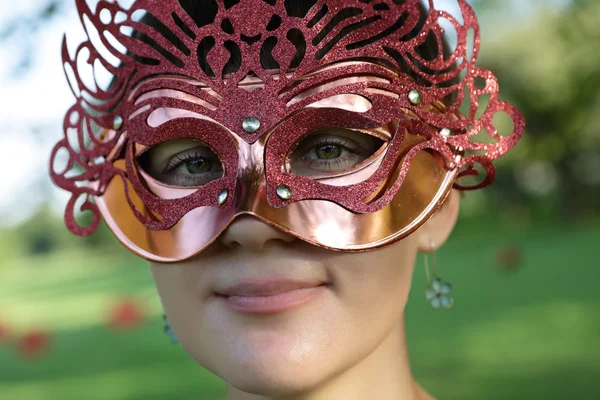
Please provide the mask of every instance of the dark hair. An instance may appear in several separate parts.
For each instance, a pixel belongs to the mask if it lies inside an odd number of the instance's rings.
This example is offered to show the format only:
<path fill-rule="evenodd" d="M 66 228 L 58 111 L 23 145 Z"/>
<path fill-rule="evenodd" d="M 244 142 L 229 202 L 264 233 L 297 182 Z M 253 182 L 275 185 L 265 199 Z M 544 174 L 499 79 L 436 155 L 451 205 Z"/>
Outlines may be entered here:
<path fill-rule="evenodd" d="M 215 23 L 218 7 L 216 0 L 178 0 L 182 8 L 187 12 L 198 28 Z M 390 48 L 386 48 L 387 54 L 396 62 L 395 66 L 387 60 L 373 60 L 407 74 L 420 84 L 431 85 L 414 71 L 401 54 Z M 285 9 L 289 16 L 304 18 L 318 0 L 284 0 Z M 225 46 L 230 53 L 230 58 L 222 70 L 223 75 L 235 73 L 241 65 L 242 59 L 241 51 L 234 41 L 226 41 Z M 205 59 L 215 43 L 214 37 L 207 37 L 200 42 L 197 51 L 199 65 L 208 76 L 217 76 Z M 299 30 L 289 30 L 287 37 L 295 46 L 297 51 L 289 67 L 294 68 L 298 66 L 302 60 L 307 45 Z M 264 69 L 278 70 L 280 66 L 272 55 L 272 51 L 276 43 L 268 38 L 264 43 L 260 53 L 260 62 Z M 428 35 L 423 44 L 416 49 L 417 54 L 425 60 L 433 60 L 438 56 L 439 50 L 435 35 Z M 162 33 L 165 37 L 169 36 L 168 28 L 150 13 L 146 13 L 139 21 Z M 419 7 L 421 18 L 416 27 L 402 39 L 407 41 L 419 34 L 426 20 L 427 12 L 423 4 Z M 225 33 L 233 34 L 234 28 L 228 19 L 224 19 L 221 23 L 221 27 Z M 281 22 L 281 17 L 274 15 L 265 29 L 276 29 Z M 190 36 L 196 36 L 174 15 L 175 22 Z M 240 40 L 250 43 L 260 40 L 260 36 L 256 37 L 247 37 L 241 33 Z M 224 5 L 227 9 L 239 3 L 240 0 L 223 0 Z M 450 53 L 447 41 L 443 39 L 443 51 L 445 57 Z M 132 37 L 145 41 L 144 35 L 136 31 L 132 33 Z M 274 5 L 276 0 L 262 0 L 269 4 Z M 394 3 L 401 5 L 405 0 L 393 0 Z M 450 85 L 457 82 L 453 80 L 446 83 Z M 367 4 L 370 0 L 359 0 Z"/>

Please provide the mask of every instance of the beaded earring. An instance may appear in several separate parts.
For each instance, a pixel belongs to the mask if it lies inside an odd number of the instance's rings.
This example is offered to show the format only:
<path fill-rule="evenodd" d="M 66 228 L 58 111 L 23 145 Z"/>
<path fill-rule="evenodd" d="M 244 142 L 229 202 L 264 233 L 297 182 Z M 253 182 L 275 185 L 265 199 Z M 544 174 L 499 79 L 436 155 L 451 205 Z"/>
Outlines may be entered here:
<path fill-rule="evenodd" d="M 452 286 L 449 282 L 445 282 L 437 276 L 437 265 L 436 261 L 435 250 L 432 251 L 433 263 L 433 281 L 431 278 L 428 260 L 428 254 L 424 252 L 424 261 L 427 287 L 425 291 L 425 297 L 434 309 L 449 308 L 453 306 L 453 299 L 450 295 L 452 290 Z M 432 244 L 432 249 L 435 249 Z"/>
<path fill-rule="evenodd" d="M 163 329 L 163 333 L 169 336 L 171 340 L 172 344 L 177 344 L 178 340 L 173 331 L 168 321 L 166 314 L 163 314 L 164 325 Z"/>

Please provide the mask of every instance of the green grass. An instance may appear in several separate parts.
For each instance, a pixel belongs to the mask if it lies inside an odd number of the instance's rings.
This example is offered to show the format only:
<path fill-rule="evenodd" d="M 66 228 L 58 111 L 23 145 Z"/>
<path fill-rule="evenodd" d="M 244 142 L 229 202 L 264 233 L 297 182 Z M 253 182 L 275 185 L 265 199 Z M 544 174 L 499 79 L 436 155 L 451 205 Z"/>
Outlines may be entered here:
<path fill-rule="evenodd" d="M 539 227 L 500 229 L 493 225 L 487 230 L 480 229 L 478 234 L 466 232 L 453 236 L 447 246 L 437 253 L 439 275 L 454 284 L 453 295 L 456 304 L 451 311 L 429 309 L 421 294 L 424 289 L 423 273 L 416 272 L 407 314 L 409 344 L 414 372 L 427 388 L 442 399 L 593 399 L 600 393 L 600 348 L 597 344 L 600 334 L 599 264 L 597 259 L 600 231 L 599 227 Z M 523 261 L 519 270 L 508 272 L 498 268 L 496 257 L 498 245 L 515 244 L 521 249 Z"/>
<path fill-rule="evenodd" d="M 409 346 L 415 377 L 439 399 L 593 399 L 600 391 L 599 369 L 600 361 L 600 312 L 598 259 L 600 239 L 600 225 L 596 223 L 575 227 L 483 223 L 481 226 L 460 225 L 447 244 L 437 255 L 439 276 L 454 284 L 453 294 L 455 305 L 452 310 L 432 310 L 422 296 L 425 282 L 421 258 L 416 271 L 407 314 Z M 198 365 L 178 346 L 173 346 L 162 333 L 161 306 L 145 263 L 122 251 L 94 254 L 71 250 L 43 257 L 2 260 L 0 267 L 0 318 L 18 333 L 39 325 L 54 331 L 53 345 L 45 356 L 35 360 L 25 360 L 19 357 L 11 343 L 0 344 L 0 398 L 14 400 L 96 399 L 100 400 L 223 399 L 225 392 L 224 383 Z M 135 330 L 114 333 L 103 325 L 106 312 L 118 297 L 133 297 L 143 302 L 149 321 Z M 518 270 L 506 271 L 498 267 L 497 250 L 508 243 L 519 247 L 523 260 Z"/>

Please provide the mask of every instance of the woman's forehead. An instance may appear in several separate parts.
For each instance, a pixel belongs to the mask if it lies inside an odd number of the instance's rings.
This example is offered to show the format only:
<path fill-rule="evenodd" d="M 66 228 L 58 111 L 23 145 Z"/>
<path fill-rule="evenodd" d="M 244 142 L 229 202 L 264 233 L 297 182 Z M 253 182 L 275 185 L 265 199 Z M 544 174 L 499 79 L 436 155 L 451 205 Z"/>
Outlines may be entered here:
<path fill-rule="evenodd" d="M 205 119 L 218 124 L 244 140 L 252 143 L 282 121 L 301 110 L 308 108 L 325 108 L 349 111 L 364 114 L 374 109 L 380 112 L 393 113 L 393 107 L 385 106 L 380 102 L 374 101 L 374 94 L 368 90 L 377 90 L 377 96 L 386 97 L 391 101 L 397 101 L 399 97 L 393 90 L 397 73 L 383 66 L 367 61 L 345 62 L 310 71 L 294 80 L 275 72 L 266 81 L 256 75 L 249 75 L 238 81 L 231 77 L 223 79 L 223 85 L 208 81 L 203 82 L 193 79 L 176 77 L 169 75 L 157 75 L 136 84 L 128 96 L 129 101 L 132 105 L 129 119 L 133 121 L 141 117 L 151 129 L 173 119 L 189 117 Z M 261 130 L 251 134 L 241 131 L 242 121 L 248 117 L 258 118 Z M 144 123 L 137 123 L 136 129 L 146 130 Z"/>
<path fill-rule="evenodd" d="M 375 82 L 390 84 L 392 80 L 373 75 L 366 75 L 357 71 L 353 73 L 341 75 L 339 79 L 332 79 L 316 83 L 308 89 L 299 93 L 286 103 L 290 106 L 316 94 L 344 85 L 350 85 L 361 82 Z M 186 92 L 185 89 L 178 90 L 170 88 L 157 88 L 145 92 L 143 87 L 144 81 L 132 88 L 128 98 L 137 105 L 151 98 L 175 98 L 195 102 L 213 111 L 217 110 L 218 106 Z M 334 95 L 319 101 L 319 107 L 329 106 L 361 112 L 367 111 L 370 107 L 369 101 L 364 97 L 352 94 L 350 89 L 347 93 Z M 265 83 L 260 77 L 249 75 L 238 82 L 230 82 L 228 77 L 223 80 L 227 84 L 234 84 L 239 88 L 249 92 L 265 88 Z M 179 79 L 187 84 L 201 89 L 214 98 L 216 105 L 224 99 L 216 90 L 204 83 L 190 78 Z M 292 82 L 289 86 L 295 86 L 315 76 L 316 72 L 299 78 Z M 363 64 L 367 65 L 372 63 L 366 62 L 349 62 L 341 64 L 338 68 L 345 66 Z M 274 71 L 272 76 L 275 81 L 281 79 L 279 72 Z M 151 79 L 175 79 L 168 76 L 158 76 Z M 391 92 L 387 92 L 388 96 L 397 98 L 398 96 Z M 320 71 L 331 70 L 332 66 Z M 271 93 L 265 93 L 267 100 Z"/>
<path fill-rule="evenodd" d="M 267 74 L 269 83 L 276 82 L 285 82 L 286 87 L 291 88 L 308 81 L 313 81 L 316 92 L 331 86 L 331 81 L 337 78 L 344 78 L 344 82 L 351 83 L 361 81 L 385 81 L 390 82 L 402 72 L 390 65 L 382 65 L 371 60 L 350 60 L 342 61 L 323 66 L 316 66 L 314 70 L 305 71 L 304 75 L 296 76 L 294 68 L 285 74 L 278 70 L 269 70 Z M 128 95 L 129 101 L 136 97 L 136 92 L 146 84 L 159 80 L 175 80 L 208 91 L 219 97 L 218 89 L 222 86 L 214 84 L 217 78 L 199 80 L 189 76 L 168 74 L 156 74 L 151 76 L 141 78 L 132 86 Z M 234 86 L 250 92 L 257 88 L 265 88 L 265 78 L 256 75 L 251 70 L 247 75 L 240 79 L 233 74 L 228 74 L 219 80 L 226 87 Z M 318 78 L 322 75 L 327 75 L 326 79 L 322 81 Z M 283 87 L 281 93 L 285 92 L 287 88 Z"/>

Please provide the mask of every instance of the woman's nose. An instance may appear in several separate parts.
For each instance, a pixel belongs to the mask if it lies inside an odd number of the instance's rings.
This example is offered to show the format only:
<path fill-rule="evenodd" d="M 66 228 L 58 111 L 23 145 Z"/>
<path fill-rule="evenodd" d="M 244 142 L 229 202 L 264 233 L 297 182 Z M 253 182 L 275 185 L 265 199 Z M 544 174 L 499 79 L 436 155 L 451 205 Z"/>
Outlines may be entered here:
<path fill-rule="evenodd" d="M 294 237 L 267 224 L 254 217 L 248 216 L 244 216 L 234 220 L 224 233 L 220 236 L 219 240 L 226 246 L 231 248 L 240 246 L 254 251 L 263 249 L 268 241 L 281 241 L 287 243 L 294 241 Z"/>

